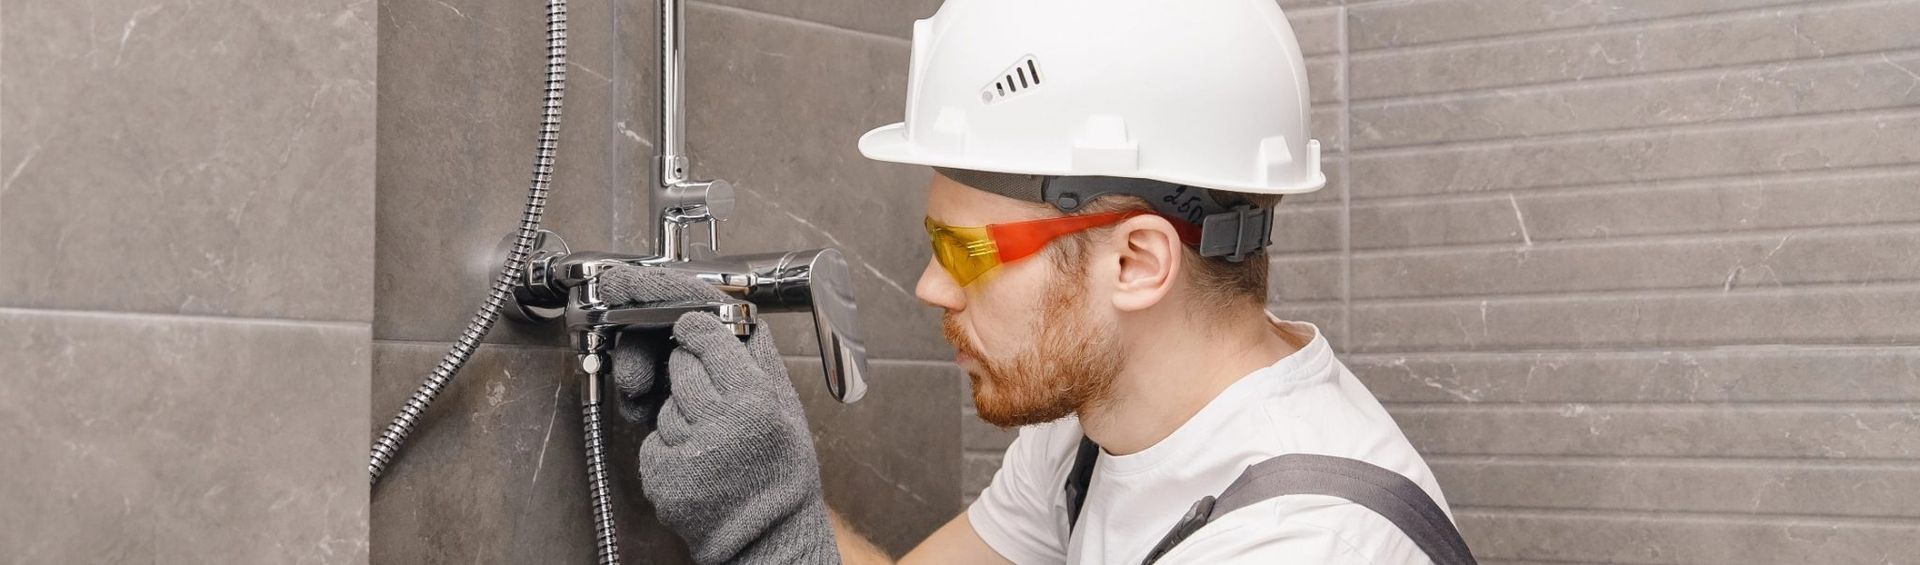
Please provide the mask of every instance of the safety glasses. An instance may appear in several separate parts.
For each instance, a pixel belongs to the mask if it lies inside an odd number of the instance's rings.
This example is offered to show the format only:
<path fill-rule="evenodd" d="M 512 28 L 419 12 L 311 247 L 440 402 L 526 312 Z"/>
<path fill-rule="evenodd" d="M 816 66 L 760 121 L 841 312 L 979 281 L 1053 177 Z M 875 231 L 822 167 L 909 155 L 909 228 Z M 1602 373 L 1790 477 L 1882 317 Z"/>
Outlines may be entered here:
<path fill-rule="evenodd" d="M 1149 211 L 1130 211 L 1071 216 L 1004 224 L 994 224 L 981 227 L 964 227 L 948 226 L 926 217 L 925 226 L 930 237 L 935 258 L 960 286 L 966 286 L 996 267 L 1032 256 L 1060 237 L 1095 228 L 1111 225 Z"/>

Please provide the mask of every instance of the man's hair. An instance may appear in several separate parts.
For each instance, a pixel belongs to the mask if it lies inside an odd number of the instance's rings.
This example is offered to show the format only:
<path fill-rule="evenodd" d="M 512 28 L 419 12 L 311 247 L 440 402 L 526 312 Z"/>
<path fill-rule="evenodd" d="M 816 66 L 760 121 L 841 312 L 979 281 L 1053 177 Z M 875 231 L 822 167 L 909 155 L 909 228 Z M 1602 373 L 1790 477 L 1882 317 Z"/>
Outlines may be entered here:
<path fill-rule="evenodd" d="M 1218 305 L 1222 311 L 1250 305 L 1264 306 L 1267 300 L 1269 263 L 1265 248 L 1251 253 L 1239 262 L 1232 262 L 1223 257 L 1203 257 L 1191 246 L 1181 245 L 1191 282 L 1190 288 L 1197 303 L 1205 305 Z M 1086 252 L 1092 233 L 1105 231 L 1111 227 L 1070 234 L 1052 248 L 1051 257 L 1056 268 L 1068 272 L 1087 261 Z M 1152 212 L 1154 208 L 1141 198 L 1128 195 L 1104 195 L 1086 204 L 1076 213 L 1087 214 L 1136 210 Z M 1270 209 L 1279 204 L 1281 195 L 1246 194 L 1241 196 L 1251 204 Z"/>

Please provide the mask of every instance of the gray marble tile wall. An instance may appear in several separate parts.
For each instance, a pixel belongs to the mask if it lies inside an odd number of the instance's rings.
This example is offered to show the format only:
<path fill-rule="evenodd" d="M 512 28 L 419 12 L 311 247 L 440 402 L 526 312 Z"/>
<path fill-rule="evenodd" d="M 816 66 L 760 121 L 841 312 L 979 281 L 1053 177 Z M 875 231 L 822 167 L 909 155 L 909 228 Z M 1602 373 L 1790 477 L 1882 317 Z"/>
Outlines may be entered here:
<path fill-rule="evenodd" d="M 846 407 L 826 397 L 805 315 L 775 316 L 774 329 L 814 428 L 828 502 L 883 546 L 901 553 L 960 511 L 960 399 L 964 386 L 937 331 L 937 315 L 911 298 L 910 287 L 926 261 L 916 219 L 927 171 L 868 163 L 853 147 L 859 133 L 902 114 L 910 24 L 937 8 L 937 1 L 733 2 L 689 2 L 689 145 L 697 175 L 732 180 L 742 199 L 734 218 L 719 228 L 720 247 L 727 254 L 836 246 L 851 260 L 874 367 L 868 399 Z M 373 414 L 381 425 L 434 365 L 484 296 L 497 244 L 517 219 L 529 177 L 539 96 L 544 13 L 539 2 L 384 0 L 379 3 L 380 65 Z M 453 387 L 442 397 L 372 501 L 373 562 L 584 562 L 591 551 L 574 381 L 563 336 L 555 328 L 502 323 Z M 655 1 L 571 0 L 568 84 L 555 185 L 546 220 L 574 249 L 650 250 L 644 191 L 654 137 Z M 652 517 L 630 468 L 638 431 L 615 424 L 612 458 L 624 549 L 630 561 L 684 562 L 684 547 Z"/>
<path fill-rule="evenodd" d="M 373 283 L 375 40 L 372 5 L 342 0 L 170 2 L 0 0 L 0 278 L 0 440 L 11 456 L 0 480 L 0 553 L 19 563 L 352 563 L 366 560 L 368 513 L 364 471 Z"/>
<path fill-rule="evenodd" d="M 1347 37 L 1348 224 L 1343 305 L 1349 317 L 1348 362 L 1379 394 L 1440 475 L 1466 534 L 1486 558 L 1517 561 L 1660 563 L 1770 562 L 1899 563 L 1920 551 L 1920 452 L 1920 315 L 1920 50 L 1920 2 L 1506 2 L 1438 0 L 1352 4 L 1343 8 Z M 1308 260 L 1282 256 L 1275 272 L 1291 271 Z"/>
<path fill-rule="evenodd" d="M 1509 563 L 1895 563 L 1920 555 L 1920 408 L 1920 26 L 1920 2 L 1472 0 L 1284 1 L 1315 74 L 1315 136 L 1330 142 L 1328 190 L 1282 207 L 1271 306 L 1284 316 L 1318 322 L 1433 464 L 1470 542 L 1485 561 Z M 970 420 L 963 424 L 968 497 L 985 486 L 1010 435 Z"/>

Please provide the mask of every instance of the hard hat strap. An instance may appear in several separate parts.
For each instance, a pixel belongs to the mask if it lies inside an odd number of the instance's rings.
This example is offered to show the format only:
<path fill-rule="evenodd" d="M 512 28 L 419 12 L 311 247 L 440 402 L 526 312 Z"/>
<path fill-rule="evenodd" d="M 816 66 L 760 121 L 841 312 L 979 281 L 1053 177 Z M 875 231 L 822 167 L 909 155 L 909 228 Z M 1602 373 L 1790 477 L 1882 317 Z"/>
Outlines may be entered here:
<path fill-rule="evenodd" d="M 1051 204 L 1064 213 L 1074 213 L 1101 196 L 1112 194 L 1139 197 L 1152 207 L 1157 214 L 1174 222 L 1185 243 L 1195 246 L 1202 257 L 1223 257 L 1232 262 L 1239 262 L 1270 244 L 1273 216 L 1272 209 L 1255 205 L 1237 193 L 1140 178 L 1100 176 L 1054 176 L 1017 174 L 935 167 L 941 175 L 980 190 L 1021 200 Z"/>
<path fill-rule="evenodd" d="M 1222 257 L 1236 263 L 1271 244 L 1272 209 L 1258 206 L 1230 192 L 1188 186 L 1148 179 L 1096 176 L 1046 176 L 1041 183 L 1041 200 L 1066 213 L 1073 213 L 1100 196 L 1112 194 L 1140 197 L 1160 215 L 1175 220 L 1182 220 L 1197 228 L 1198 236 L 1198 241 L 1188 241 L 1204 257 Z"/>

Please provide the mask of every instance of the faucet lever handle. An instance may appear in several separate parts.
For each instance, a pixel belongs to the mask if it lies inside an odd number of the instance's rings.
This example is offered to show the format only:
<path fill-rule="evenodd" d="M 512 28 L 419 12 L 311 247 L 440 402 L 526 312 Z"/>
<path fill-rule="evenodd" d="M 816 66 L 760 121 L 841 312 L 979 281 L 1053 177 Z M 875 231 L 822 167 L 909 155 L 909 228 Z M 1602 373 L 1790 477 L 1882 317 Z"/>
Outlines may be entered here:
<path fill-rule="evenodd" d="M 851 287 L 852 278 L 845 259 L 837 249 L 827 248 L 741 257 L 736 259 L 744 264 L 752 282 L 744 291 L 745 297 L 767 312 L 796 312 L 804 310 L 811 313 L 819 346 L 823 372 L 829 393 L 842 403 L 852 403 L 862 398 L 866 391 L 867 356 L 863 336 L 857 323 L 857 306 Z"/>
<path fill-rule="evenodd" d="M 812 313 L 824 372 L 830 393 L 843 403 L 852 403 L 862 398 L 866 391 L 865 373 L 869 367 L 863 338 L 856 323 L 857 305 L 851 291 L 851 276 L 844 259 L 837 250 L 826 249 L 814 258 L 809 288 L 813 304 Z"/>

